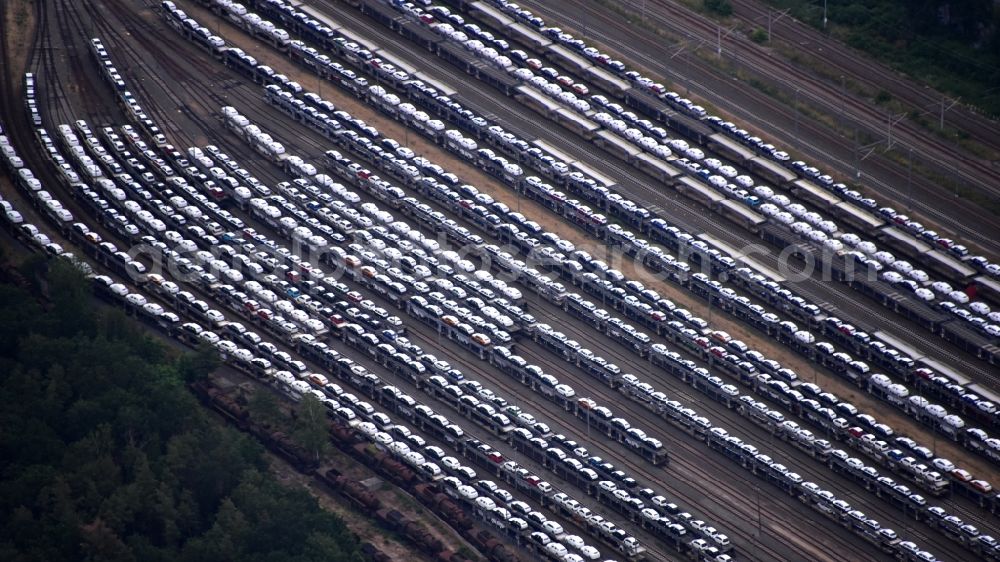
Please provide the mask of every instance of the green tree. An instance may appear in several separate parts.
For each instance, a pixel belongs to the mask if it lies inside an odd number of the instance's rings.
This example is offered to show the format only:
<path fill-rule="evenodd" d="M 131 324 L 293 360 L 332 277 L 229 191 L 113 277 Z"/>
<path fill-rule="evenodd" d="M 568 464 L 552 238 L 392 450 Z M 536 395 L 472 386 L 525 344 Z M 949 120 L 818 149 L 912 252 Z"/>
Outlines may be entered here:
<path fill-rule="evenodd" d="M 218 369 L 221 363 L 217 352 L 208 342 L 204 342 L 194 351 L 183 355 L 178 363 L 178 370 L 181 376 L 182 380 L 189 383 L 205 379 L 212 373 Z"/>
<path fill-rule="evenodd" d="M 85 276 L 79 269 L 63 260 L 52 260 L 47 271 L 48 293 L 54 305 L 55 320 L 61 333 L 68 335 L 76 333 L 87 332 L 93 328 L 93 317 L 85 312 L 89 309 L 88 303 L 91 297 Z"/>
<path fill-rule="evenodd" d="M 282 411 L 276 397 L 273 393 L 259 389 L 252 392 L 247 405 L 248 411 L 251 417 L 259 423 L 274 426 L 284 421 L 287 417 Z"/>
<path fill-rule="evenodd" d="M 48 260 L 44 254 L 37 253 L 30 255 L 22 261 L 18 267 L 18 271 L 27 281 L 33 290 L 42 290 L 41 284 L 47 265 Z"/>
<path fill-rule="evenodd" d="M 230 498 L 226 498 L 222 502 L 218 510 L 214 524 L 204 535 L 190 542 L 184 549 L 183 558 L 188 561 L 223 562 L 234 562 L 244 559 L 247 554 L 244 548 L 246 538 L 252 531 L 252 527 L 243 513 L 238 509 Z"/>
<path fill-rule="evenodd" d="M 184 387 L 182 379 L 198 380 L 218 366 L 210 353 L 168 354 L 138 323 L 96 303 L 84 288 L 86 282 L 73 272 L 37 262 L 28 268 L 34 281 L 21 287 L 0 283 L 0 511 L 0 559 L 18 562 L 100 560 L 162 562 L 185 560 L 359 561 L 357 543 L 338 518 L 321 510 L 315 499 L 302 491 L 284 488 L 266 471 L 267 463 L 259 443 L 207 416 Z M 299 421 L 307 437 L 315 414 L 307 404 Z M 271 394 L 275 413 L 282 412 Z"/>
<path fill-rule="evenodd" d="M 82 553 L 87 560 L 100 560 L 112 562 L 131 562 L 136 560 L 129 548 L 118 534 L 113 530 L 102 520 L 98 518 L 80 528 L 80 537 L 82 541 L 81 547 Z"/>
<path fill-rule="evenodd" d="M 313 454 L 317 460 L 327 453 L 330 448 L 329 426 L 324 405 L 314 396 L 310 394 L 306 394 L 296 407 L 296 427 L 293 436 L 300 445 Z"/>

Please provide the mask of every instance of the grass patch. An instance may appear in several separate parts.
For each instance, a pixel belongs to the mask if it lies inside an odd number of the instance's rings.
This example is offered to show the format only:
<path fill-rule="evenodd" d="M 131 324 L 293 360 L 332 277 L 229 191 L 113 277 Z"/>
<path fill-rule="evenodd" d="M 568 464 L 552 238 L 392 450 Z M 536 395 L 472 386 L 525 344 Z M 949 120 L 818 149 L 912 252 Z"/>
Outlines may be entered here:
<path fill-rule="evenodd" d="M 1000 22 L 1000 7 L 990 2 L 972 2 L 959 9 L 954 7 L 944 15 L 937 2 L 928 7 L 924 3 L 889 0 L 840 0 L 826 12 L 829 19 L 826 30 L 830 35 L 907 75 L 954 97 L 959 97 L 991 116 L 1000 116 L 1000 89 L 995 87 L 1000 81 L 1000 34 L 995 31 Z M 812 0 L 766 0 L 775 9 L 789 9 L 792 16 L 823 31 L 823 5 Z"/>
<path fill-rule="evenodd" d="M 655 34 L 660 37 L 673 37 L 672 35 L 652 22 L 642 18 L 641 14 L 631 8 L 629 5 L 611 0 L 595 0 L 595 3 L 623 17 L 631 25 L 643 28 Z M 591 37 L 590 42 L 603 47 L 600 43 Z M 601 48 L 601 50 L 606 52 L 612 49 Z"/>
<path fill-rule="evenodd" d="M 955 176 L 943 175 L 939 168 L 925 165 L 921 159 L 915 158 L 912 163 L 912 171 L 915 176 L 920 176 L 935 183 L 939 187 L 941 192 L 951 192 L 956 199 L 962 199 L 973 203 L 992 213 L 1000 214 L 1000 199 L 984 194 L 981 190 L 968 187 L 966 182 Z M 885 157 L 903 166 L 910 165 L 909 155 L 903 151 L 891 150 L 881 154 Z"/>

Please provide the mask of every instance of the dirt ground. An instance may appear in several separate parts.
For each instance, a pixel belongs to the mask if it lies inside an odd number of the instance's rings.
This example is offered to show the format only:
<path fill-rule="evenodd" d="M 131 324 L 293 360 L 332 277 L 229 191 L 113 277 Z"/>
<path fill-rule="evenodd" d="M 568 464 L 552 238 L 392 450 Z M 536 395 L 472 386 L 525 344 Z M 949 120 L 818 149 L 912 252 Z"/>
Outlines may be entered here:
<path fill-rule="evenodd" d="M 6 40 L 9 67 L 2 71 L 14 73 L 14 82 L 19 84 L 22 78 L 19 76 L 27 63 L 27 57 L 33 38 L 36 26 L 35 15 L 31 0 L 8 0 L 4 3 L 5 9 L 3 16 L 4 36 Z"/>
<path fill-rule="evenodd" d="M 386 137 L 393 138 L 406 145 L 420 155 L 456 174 L 465 182 L 539 223 L 546 230 L 554 233 L 596 256 L 604 256 L 609 252 L 605 246 L 534 201 L 519 196 L 503 183 L 415 133 L 409 134 L 408 128 L 342 91 L 337 87 L 298 67 L 284 56 L 191 2 L 181 2 L 183 9 L 201 22 L 219 22 L 216 33 L 263 63 L 285 74 L 308 90 L 319 93 L 330 102 L 375 127 Z M 611 265 L 697 315 L 709 320 L 713 328 L 727 331 L 735 338 L 743 340 L 769 357 L 796 371 L 802 379 L 814 382 L 823 388 L 856 405 L 861 411 L 876 413 L 878 419 L 930 448 L 936 445 L 938 455 L 952 460 L 974 474 L 987 477 L 995 473 L 986 461 L 944 439 L 936 440 L 932 434 L 910 418 L 829 373 L 816 368 L 800 356 L 770 339 L 764 337 L 732 318 L 717 311 L 710 312 L 706 303 L 674 285 L 654 278 L 625 255 L 625 259 L 607 260 Z"/>
<path fill-rule="evenodd" d="M 378 526 L 371 517 L 352 508 L 346 502 L 322 489 L 314 479 L 301 474 L 281 459 L 268 453 L 271 469 L 279 481 L 289 486 L 303 487 L 316 498 L 322 508 L 339 516 L 350 530 L 364 540 L 370 542 L 393 560 L 403 560 L 408 558 L 416 560 L 429 560 L 426 556 L 413 552 L 409 545 L 392 536 L 391 532 Z M 386 501 L 387 494 L 380 494 L 380 500 L 407 515 L 410 511 L 407 507 Z M 453 544 L 434 528 L 430 528 L 430 532 L 435 534 L 446 544 Z"/>
<path fill-rule="evenodd" d="M 360 511 L 312 477 L 304 475 L 276 455 L 266 452 L 266 457 L 269 461 L 271 470 L 280 481 L 290 486 L 298 486 L 304 488 L 316 498 L 321 507 L 341 517 L 352 532 L 375 545 L 393 560 L 403 560 L 409 558 L 416 560 L 431 560 L 427 556 L 414 552 L 406 540 L 379 526 L 370 514 Z M 382 482 L 370 490 L 381 500 L 382 507 L 396 510 L 409 518 L 420 520 L 426 527 L 429 533 L 442 542 L 448 550 L 470 552 L 476 552 L 457 532 L 425 508 L 414 498 L 392 484 L 384 481 L 366 466 L 332 448 L 326 457 L 320 471 L 335 467 L 341 474 L 361 482 L 372 477 Z M 291 405 L 281 401 L 283 409 L 290 409 Z M 251 382 L 254 387 L 263 391 L 256 382 Z M 237 383 L 244 379 L 243 375 L 238 375 Z M 232 375 L 225 375 L 226 380 Z"/>

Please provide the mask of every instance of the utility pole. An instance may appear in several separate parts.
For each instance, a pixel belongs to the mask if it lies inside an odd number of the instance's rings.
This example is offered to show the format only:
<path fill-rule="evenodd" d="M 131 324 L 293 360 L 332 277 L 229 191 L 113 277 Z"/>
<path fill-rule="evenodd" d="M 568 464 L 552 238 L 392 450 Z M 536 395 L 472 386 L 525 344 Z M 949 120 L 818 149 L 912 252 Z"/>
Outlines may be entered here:
<path fill-rule="evenodd" d="M 827 25 L 828 18 L 827 17 L 827 0 L 824 0 L 823 7 L 823 26 L 824 30 L 826 29 Z"/>
<path fill-rule="evenodd" d="M 687 56 L 687 52 L 690 46 L 690 41 L 681 46 L 681 47 L 669 57 L 673 59 L 680 56 L 681 60 L 684 65 L 684 71 L 680 78 L 684 78 L 686 95 L 689 95 L 690 85 L 690 62 Z M 667 72 L 666 66 L 664 71 Z"/>
<path fill-rule="evenodd" d="M 910 212 L 911 210 L 912 198 L 912 167 L 913 147 L 911 146 L 908 151 L 908 162 L 907 185 L 907 211 Z"/>
<path fill-rule="evenodd" d="M 690 95 L 690 80 L 691 82 L 690 74 L 691 70 L 690 69 L 691 66 L 690 61 L 690 54 L 686 52 L 683 55 L 685 66 L 685 95 L 686 97 Z"/>
<path fill-rule="evenodd" d="M 893 125 L 897 123 L 903 119 L 906 115 L 906 113 L 895 115 L 889 112 L 888 117 L 888 133 L 887 140 L 886 151 L 891 150 L 892 146 L 892 129 Z"/>
<path fill-rule="evenodd" d="M 889 112 L 887 118 L 887 140 L 886 151 L 890 150 L 892 146 L 892 114 L 893 113 Z"/>
<path fill-rule="evenodd" d="M 882 144 L 882 140 L 877 140 L 865 146 L 858 146 L 857 129 L 855 129 L 855 144 L 856 180 L 860 183 L 862 176 L 860 168 L 860 162 L 866 159 L 874 153 Z M 862 151 L 868 151 L 861 155 L 860 152 Z"/>
<path fill-rule="evenodd" d="M 790 9 L 787 9 L 780 12 L 777 18 L 773 18 L 771 9 L 769 7 L 768 12 L 768 25 L 767 38 L 769 43 L 772 38 L 772 24 L 776 23 L 789 13 Z"/>
<path fill-rule="evenodd" d="M 719 58 L 721 58 L 722 54 L 721 37 L 722 39 L 721 30 L 721 24 L 720 24 L 717 29 L 717 53 Z"/>
<path fill-rule="evenodd" d="M 854 149 L 855 173 L 856 180 L 860 180 L 861 175 L 860 170 L 859 150 L 858 141 L 858 130 L 855 125 L 854 132 L 854 143 L 853 141 Z"/>
<path fill-rule="evenodd" d="M 841 91 L 840 118 L 841 124 L 843 124 L 844 118 L 845 109 L 846 101 L 846 80 L 845 75 L 840 75 L 841 83 Z"/>
<path fill-rule="evenodd" d="M 956 98 L 953 100 L 943 97 L 941 101 L 940 110 L 940 121 L 939 126 L 940 130 L 943 130 L 945 125 L 945 112 L 950 109 L 960 102 L 960 98 Z M 952 102 L 946 107 L 945 105 L 946 101 Z"/>
<path fill-rule="evenodd" d="M 795 113 L 795 122 L 794 137 L 797 144 L 799 140 L 799 116 L 798 95 L 801 88 L 796 88 L 795 91 L 793 109 Z"/>

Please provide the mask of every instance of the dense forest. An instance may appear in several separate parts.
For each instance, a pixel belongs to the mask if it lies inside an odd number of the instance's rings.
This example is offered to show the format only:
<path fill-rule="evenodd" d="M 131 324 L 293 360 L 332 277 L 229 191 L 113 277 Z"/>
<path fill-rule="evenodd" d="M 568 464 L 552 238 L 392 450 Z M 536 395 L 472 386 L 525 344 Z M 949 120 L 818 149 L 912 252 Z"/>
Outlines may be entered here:
<path fill-rule="evenodd" d="M 910 75 L 954 96 L 961 96 L 963 102 L 978 106 L 995 116 L 1000 114 L 1000 5 L 992 0 L 777 0 L 765 0 L 777 9 L 790 8 L 792 15 L 818 28 L 823 28 L 823 12 L 825 4 L 830 32 L 850 45 Z"/>
<path fill-rule="evenodd" d="M 119 311 L 94 302 L 86 282 L 74 268 L 51 261 L 36 265 L 19 285 L 0 282 L 0 514 L 0 560 L 54 562 L 88 560 L 143 561 L 360 561 L 357 542 L 338 517 L 322 510 L 307 492 L 282 486 L 267 470 L 262 448 L 246 436 L 210 418 L 185 388 L 184 381 L 204 376 L 216 367 L 209 354 L 181 353 L 157 339 Z"/>

